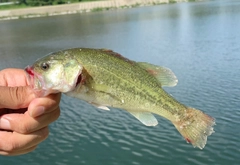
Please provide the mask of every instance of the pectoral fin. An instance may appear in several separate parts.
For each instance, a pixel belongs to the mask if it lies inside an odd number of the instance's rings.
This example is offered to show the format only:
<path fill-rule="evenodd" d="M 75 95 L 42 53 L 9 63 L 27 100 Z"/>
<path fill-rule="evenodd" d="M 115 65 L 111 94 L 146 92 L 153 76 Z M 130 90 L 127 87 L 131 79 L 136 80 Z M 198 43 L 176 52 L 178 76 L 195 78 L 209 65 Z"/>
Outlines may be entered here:
<path fill-rule="evenodd" d="M 138 65 L 144 69 L 150 74 L 156 78 L 158 79 L 162 86 L 167 86 L 172 87 L 177 85 L 178 80 L 174 73 L 169 69 L 164 67 L 158 66 L 144 62 L 138 62 Z"/>
<path fill-rule="evenodd" d="M 154 115 L 148 112 L 138 112 L 130 111 L 129 113 L 131 114 L 141 122 L 145 125 L 148 126 L 156 126 L 158 123 L 157 119 L 154 117 Z"/>

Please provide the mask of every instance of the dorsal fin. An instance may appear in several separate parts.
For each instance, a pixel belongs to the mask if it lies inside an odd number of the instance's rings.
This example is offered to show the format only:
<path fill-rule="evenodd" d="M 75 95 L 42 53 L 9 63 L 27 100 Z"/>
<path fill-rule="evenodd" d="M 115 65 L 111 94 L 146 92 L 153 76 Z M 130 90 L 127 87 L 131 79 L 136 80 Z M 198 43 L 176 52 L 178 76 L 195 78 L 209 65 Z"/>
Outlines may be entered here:
<path fill-rule="evenodd" d="M 164 67 L 158 66 L 144 62 L 138 62 L 138 65 L 144 69 L 150 74 L 156 78 L 158 79 L 162 86 L 167 86 L 172 87 L 177 85 L 178 80 L 174 73 L 169 69 Z"/>

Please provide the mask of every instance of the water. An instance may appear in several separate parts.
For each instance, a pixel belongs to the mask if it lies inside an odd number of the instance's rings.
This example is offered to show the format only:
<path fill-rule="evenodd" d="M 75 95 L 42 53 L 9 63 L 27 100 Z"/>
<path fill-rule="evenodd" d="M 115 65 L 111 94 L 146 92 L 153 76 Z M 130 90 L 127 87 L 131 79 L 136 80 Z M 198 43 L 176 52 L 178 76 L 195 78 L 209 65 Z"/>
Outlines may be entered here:
<path fill-rule="evenodd" d="M 48 53 L 62 49 L 76 47 L 110 48 L 135 61 L 143 61 L 172 68 L 179 80 L 179 84 L 173 88 L 166 88 L 167 91 L 184 104 L 200 109 L 216 118 L 215 133 L 209 137 L 206 147 L 202 150 L 193 147 L 185 142 L 170 122 L 160 117 L 158 126 L 151 128 L 144 126 L 126 112 L 118 109 L 113 109 L 109 112 L 98 110 L 84 102 L 63 96 L 61 103 L 61 118 L 51 125 L 49 138 L 44 142 L 33 152 L 26 155 L 14 157 L 6 157 L 0 156 L 0 165 L 18 164 L 44 165 L 74 165 L 78 164 L 99 165 L 125 165 L 130 164 L 137 165 L 174 164 L 205 165 L 209 164 L 220 165 L 240 165 L 240 132 L 238 127 L 240 123 L 239 117 L 240 113 L 239 101 L 240 95 L 240 58 L 239 54 L 240 50 L 240 20 L 240 1 L 228 0 L 230 1 L 210 1 L 194 3 L 184 3 L 137 8 L 112 11 L 40 18 L 0 21 L 0 69 L 11 67 L 22 68 Z"/>

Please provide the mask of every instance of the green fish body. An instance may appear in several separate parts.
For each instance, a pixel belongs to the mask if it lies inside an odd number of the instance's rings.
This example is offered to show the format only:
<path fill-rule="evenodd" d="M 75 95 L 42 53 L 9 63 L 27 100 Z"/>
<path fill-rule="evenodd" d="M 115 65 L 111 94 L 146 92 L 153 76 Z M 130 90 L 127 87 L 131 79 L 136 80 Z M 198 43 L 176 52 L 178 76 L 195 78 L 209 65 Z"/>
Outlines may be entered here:
<path fill-rule="evenodd" d="M 51 54 L 35 62 L 32 67 L 27 67 L 26 70 L 32 82 L 33 86 L 36 91 L 45 91 L 40 95 L 46 95 L 51 93 L 62 92 L 69 96 L 78 98 L 84 100 L 100 109 L 107 110 L 111 107 L 120 108 L 126 110 L 146 126 L 154 126 L 159 124 L 153 114 L 159 115 L 171 121 L 184 138 L 195 147 L 204 148 L 208 137 L 213 131 L 212 127 L 215 123 L 214 119 L 201 111 L 186 106 L 180 103 L 162 89 L 162 86 L 175 86 L 177 83 L 177 78 L 170 69 L 142 62 L 134 62 L 110 50 L 102 49 L 75 48 L 61 51 Z"/>

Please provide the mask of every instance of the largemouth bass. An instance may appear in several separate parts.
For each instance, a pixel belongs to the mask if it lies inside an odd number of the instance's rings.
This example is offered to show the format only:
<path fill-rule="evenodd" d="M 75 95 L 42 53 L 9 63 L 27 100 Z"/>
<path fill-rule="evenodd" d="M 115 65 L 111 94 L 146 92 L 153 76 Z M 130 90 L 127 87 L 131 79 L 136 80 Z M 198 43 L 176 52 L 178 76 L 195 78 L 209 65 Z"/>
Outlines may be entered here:
<path fill-rule="evenodd" d="M 123 109 L 127 111 L 142 123 L 147 126 L 156 126 L 158 122 L 153 114 L 159 115 L 171 121 L 176 128 L 185 139 L 195 147 L 204 148 L 207 141 L 207 137 L 214 132 L 212 127 L 215 123 L 215 119 L 211 117 L 199 110 L 185 106 L 176 100 L 161 88 L 164 86 L 175 86 L 178 80 L 174 74 L 170 69 L 142 62 L 138 62 L 132 61 L 110 50 L 104 49 L 75 48 L 73 49 L 63 50 L 58 52 L 52 53 L 38 60 L 31 66 L 26 67 L 26 71 L 33 87 L 36 93 L 40 96 L 45 96 L 52 93 L 62 92 L 69 96 L 78 98 L 84 100 L 97 107 L 104 110 L 109 110 L 109 106 Z"/>

